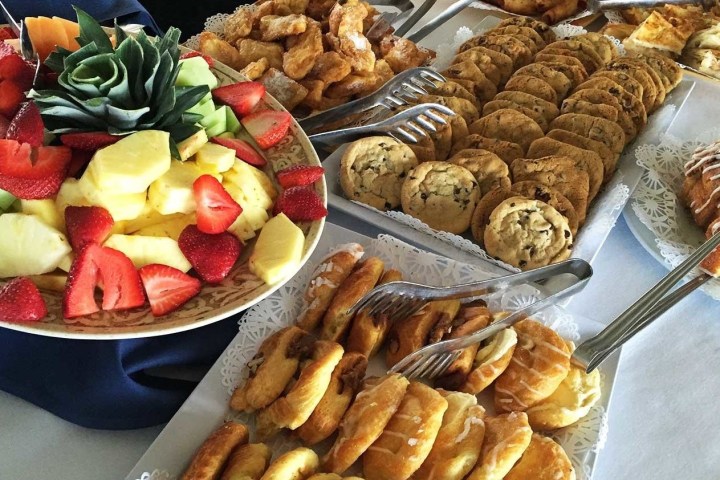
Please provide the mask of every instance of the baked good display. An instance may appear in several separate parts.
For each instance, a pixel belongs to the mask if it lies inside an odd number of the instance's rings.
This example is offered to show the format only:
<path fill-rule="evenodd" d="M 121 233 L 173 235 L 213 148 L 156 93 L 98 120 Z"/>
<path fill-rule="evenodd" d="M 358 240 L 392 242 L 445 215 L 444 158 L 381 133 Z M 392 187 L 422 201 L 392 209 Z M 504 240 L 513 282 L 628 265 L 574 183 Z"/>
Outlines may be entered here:
<path fill-rule="evenodd" d="M 524 412 L 513 412 L 496 416 L 489 416 L 485 418 L 485 436 L 482 447 L 480 459 L 466 480 L 500 480 L 504 478 L 514 465 L 521 457 L 531 441 L 533 433 L 528 423 L 527 416 Z"/>
<path fill-rule="evenodd" d="M 472 394 L 477 394 L 483 391 L 494 382 L 501 373 L 506 369 L 510 362 L 517 344 L 517 335 L 514 329 L 505 329 L 495 335 L 489 339 L 478 349 L 476 354 L 473 359 L 472 367 L 459 388 L 460 391 Z"/>
<path fill-rule="evenodd" d="M 231 480 L 241 478 L 259 480 L 269 465 L 272 455 L 271 449 L 266 445 L 262 443 L 247 443 L 238 446 L 233 450 L 223 470 L 220 480 Z"/>
<path fill-rule="evenodd" d="M 226 462 L 235 448 L 240 445 L 247 443 L 249 436 L 247 426 L 236 422 L 227 422 L 211 434 L 205 441 L 196 453 L 182 478 L 184 480 L 198 480 L 208 478 L 217 478 Z"/>
<path fill-rule="evenodd" d="M 566 453 L 561 446 L 551 439 L 537 434 L 533 434 L 530 443 L 519 460 L 505 476 L 505 480 L 522 480 L 531 478 L 535 480 L 572 480 L 576 478 L 574 469 Z"/>

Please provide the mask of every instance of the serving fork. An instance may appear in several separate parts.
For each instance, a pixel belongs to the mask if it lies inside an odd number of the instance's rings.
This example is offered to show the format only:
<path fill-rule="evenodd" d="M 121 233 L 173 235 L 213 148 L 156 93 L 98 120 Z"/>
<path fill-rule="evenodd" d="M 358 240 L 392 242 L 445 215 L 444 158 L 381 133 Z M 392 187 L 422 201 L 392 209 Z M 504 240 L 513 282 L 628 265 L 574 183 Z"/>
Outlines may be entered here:
<path fill-rule="evenodd" d="M 419 377 L 434 378 L 444 373 L 447 369 L 466 347 L 480 342 L 511 326 L 522 319 L 582 290 L 592 276 L 592 268 L 586 261 L 579 259 L 571 259 L 559 263 L 520 273 L 449 287 L 435 287 L 405 282 L 393 282 L 377 287 L 351 308 L 351 314 L 364 310 L 372 316 L 383 314 L 395 321 L 408 317 L 419 310 L 426 303 L 432 300 L 470 298 L 505 290 L 510 287 L 535 282 L 544 282 L 544 287 L 552 292 L 547 296 L 513 312 L 506 317 L 470 335 L 440 342 L 427 346 L 409 355 L 391 368 L 390 372 L 397 372 L 409 378 Z"/>
<path fill-rule="evenodd" d="M 18 38 L 20 43 L 20 53 L 25 60 L 35 62 L 35 70 L 33 78 L 33 88 L 39 87 L 40 80 L 41 64 L 38 53 L 35 51 L 30 38 L 24 21 L 17 22 L 8 10 L 4 4 L 0 0 L 0 12 L 10 28 Z"/>

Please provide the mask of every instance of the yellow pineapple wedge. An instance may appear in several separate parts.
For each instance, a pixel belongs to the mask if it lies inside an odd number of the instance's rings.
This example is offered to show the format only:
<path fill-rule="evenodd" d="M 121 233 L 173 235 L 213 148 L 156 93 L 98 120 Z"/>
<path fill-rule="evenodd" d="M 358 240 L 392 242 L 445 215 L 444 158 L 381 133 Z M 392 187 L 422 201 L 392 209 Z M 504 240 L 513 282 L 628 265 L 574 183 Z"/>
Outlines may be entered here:
<path fill-rule="evenodd" d="M 266 210 L 252 206 L 243 207 L 243 211 L 228 229 L 228 231 L 236 236 L 243 243 L 256 236 L 256 232 L 262 228 L 268 220 L 269 216 Z"/>
<path fill-rule="evenodd" d="M 30 215 L 35 215 L 47 224 L 58 231 L 65 232 L 65 226 L 64 217 L 61 216 L 56 208 L 55 202 L 51 199 L 23 200 L 21 201 L 21 212 Z"/>
<path fill-rule="evenodd" d="M 163 131 L 153 130 L 145 130 L 131 134 L 115 143 L 97 151 L 89 163 L 84 176 L 90 174 L 102 192 L 110 193 L 114 195 L 135 194 L 143 193 L 147 190 L 151 183 L 164 174 L 170 167 L 171 159 L 169 145 L 169 134 Z"/>
<path fill-rule="evenodd" d="M 115 221 L 130 220 L 134 219 L 141 214 L 145 206 L 147 196 L 145 190 L 139 193 L 123 194 L 115 194 L 114 190 L 101 187 L 98 185 L 91 171 L 87 170 L 78 182 L 80 191 L 87 200 L 89 205 L 95 205 L 103 207 L 109 212 Z"/>
<path fill-rule="evenodd" d="M 166 265 L 176 268 L 184 272 L 190 271 L 191 265 L 182 253 L 175 239 L 163 237 L 113 234 L 109 237 L 104 246 L 112 248 L 121 251 L 131 259 L 136 268 L 155 263 Z"/>
<path fill-rule="evenodd" d="M 177 144 L 177 148 L 181 158 L 178 160 L 185 161 L 195 155 L 199 149 L 208 142 L 208 138 L 204 129 L 199 130 L 199 131 Z"/>
<path fill-rule="evenodd" d="M 54 271 L 67 255 L 71 252 L 71 248 L 64 234 L 48 225 L 43 220 L 36 216 L 19 213 L 6 213 L 0 216 L 0 278 L 30 275 L 38 275 Z"/>
<path fill-rule="evenodd" d="M 47 273 L 40 275 L 33 275 L 29 276 L 30 280 L 40 289 L 56 292 L 64 292 L 65 287 L 67 280 L 67 274 L 63 272 L 53 272 L 51 273 Z"/>
<path fill-rule="evenodd" d="M 151 205 L 150 202 L 146 202 L 145 206 L 139 216 L 134 219 L 127 221 L 124 228 L 124 233 L 134 233 L 143 228 L 175 219 L 183 218 L 186 215 L 182 214 L 163 215 L 155 210 Z"/>
<path fill-rule="evenodd" d="M 235 162 L 235 151 L 224 146 L 213 143 L 205 143 L 197 152 L 194 157 L 197 166 L 204 172 L 213 174 L 226 172 L 232 168 Z"/>
<path fill-rule="evenodd" d="M 180 215 L 176 218 L 171 218 L 166 221 L 147 226 L 134 232 L 134 235 L 160 237 L 169 237 L 176 241 L 177 241 L 182 232 L 188 225 L 196 223 L 196 217 L 193 213 L 192 215 Z"/>
<path fill-rule="evenodd" d="M 282 213 L 269 220 L 261 230 L 249 260 L 249 267 L 251 271 L 269 285 L 276 284 L 296 272 L 300 265 L 305 239 L 302 231 Z"/>
<path fill-rule="evenodd" d="M 87 206 L 91 204 L 85 197 L 80 189 L 79 180 L 71 177 L 64 180 L 59 190 L 55 200 L 56 207 L 61 218 L 64 218 L 64 211 L 67 206 Z"/>
<path fill-rule="evenodd" d="M 70 252 L 58 263 L 58 267 L 57 268 L 65 272 L 69 272 L 75 257 L 74 253 Z"/>
<path fill-rule="evenodd" d="M 237 195 L 245 200 L 243 204 L 236 199 L 241 206 L 250 205 L 267 210 L 273 206 L 273 199 L 267 192 L 256 176 L 243 172 L 239 172 L 233 168 L 223 174 L 224 182 L 225 187 L 233 198 Z M 228 189 L 231 189 L 238 193 L 234 194 Z M 253 167 L 248 166 L 249 169 L 258 170 Z"/>
<path fill-rule="evenodd" d="M 206 173 L 201 170 L 195 163 L 173 160 L 168 171 L 150 185 L 148 192 L 148 201 L 153 209 L 163 215 L 168 215 L 178 213 L 189 214 L 197 210 L 193 192 L 193 184 L 197 178 Z M 218 181 L 222 181 L 222 177 L 218 174 L 213 174 Z"/>

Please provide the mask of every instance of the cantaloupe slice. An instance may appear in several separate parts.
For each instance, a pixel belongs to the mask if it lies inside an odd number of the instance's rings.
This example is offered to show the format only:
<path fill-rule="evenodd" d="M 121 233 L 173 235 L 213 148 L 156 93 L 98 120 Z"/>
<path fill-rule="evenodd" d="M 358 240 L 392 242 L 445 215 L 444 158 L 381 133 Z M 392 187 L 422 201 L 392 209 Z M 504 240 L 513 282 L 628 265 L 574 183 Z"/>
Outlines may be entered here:
<path fill-rule="evenodd" d="M 27 17 L 25 20 L 28 32 L 33 46 L 39 56 L 41 61 L 44 61 L 47 57 L 56 47 L 58 40 L 67 43 L 65 29 L 48 17 Z"/>
<path fill-rule="evenodd" d="M 67 49 L 71 51 L 77 51 L 80 47 L 76 39 L 79 35 L 79 25 L 75 22 L 63 18 L 57 17 L 52 17 L 53 21 L 61 25 L 65 32 L 67 40 L 66 44 L 62 46 Z"/>

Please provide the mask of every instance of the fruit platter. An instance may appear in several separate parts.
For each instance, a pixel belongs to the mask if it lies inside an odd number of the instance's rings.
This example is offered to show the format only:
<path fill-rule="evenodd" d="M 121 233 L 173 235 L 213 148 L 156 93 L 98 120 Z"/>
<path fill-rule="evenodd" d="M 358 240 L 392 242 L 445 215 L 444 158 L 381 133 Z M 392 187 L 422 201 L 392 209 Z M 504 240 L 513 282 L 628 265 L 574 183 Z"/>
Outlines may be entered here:
<path fill-rule="evenodd" d="M 104 29 L 91 17 L 77 8 L 78 23 L 52 18 L 27 19 L 28 33 L 43 66 L 37 79 L 35 65 L 19 55 L 18 40 L 10 38 L 0 44 L 0 117 L 0 325 L 13 329 L 45 335 L 79 338 L 127 338 L 171 333 L 205 325 L 243 310 L 265 298 L 291 278 L 308 259 L 318 241 L 327 214 L 324 172 L 308 139 L 286 110 L 258 82 L 251 82 L 229 67 L 178 45 L 180 31 L 172 28 L 161 38 L 126 34 L 122 28 Z"/>

